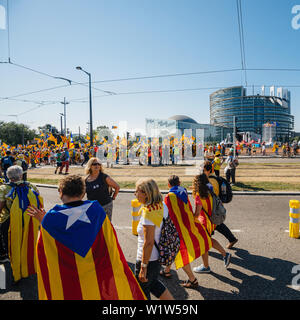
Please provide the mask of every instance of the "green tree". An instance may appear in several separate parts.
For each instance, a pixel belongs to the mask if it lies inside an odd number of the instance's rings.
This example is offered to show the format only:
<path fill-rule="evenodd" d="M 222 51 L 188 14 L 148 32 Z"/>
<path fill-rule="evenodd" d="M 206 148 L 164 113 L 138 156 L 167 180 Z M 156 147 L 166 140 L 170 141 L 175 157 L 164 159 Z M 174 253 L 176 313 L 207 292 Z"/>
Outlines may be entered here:
<path fill-rule="evenodd" d="M 28 140 L 30 141 L 34 139 L 37 135 L 35 130 L 29 128 L 29 126 L 23 124 L 19 124 L 15 122 L 5 122 L 1 121 L 0 124 L 0 139 L 7 144 L 12 146 L 16 146 L 18 144 L 26 144 Z"/>
<path fill-rule="evenodd" d="M 45 124 L 44 126 L 40 126 L 37 128 L 41 131 L 40 132 L 46 133 L 44 134 L 50 133 L 58 135 L 59 133 L 58 129 L 54 126 L 53 126 L 50 124 Z"/>

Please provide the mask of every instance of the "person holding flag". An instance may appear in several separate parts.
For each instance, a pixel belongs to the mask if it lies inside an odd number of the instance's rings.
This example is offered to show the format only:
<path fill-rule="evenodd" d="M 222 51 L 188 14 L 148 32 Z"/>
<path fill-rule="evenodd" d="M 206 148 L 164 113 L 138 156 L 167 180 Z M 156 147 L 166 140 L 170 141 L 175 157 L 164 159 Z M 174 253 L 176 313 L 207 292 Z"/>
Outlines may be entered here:
<path fill-rule="evenodd" d="M 56 205 L 46 213 L 32 205 L 28 210 L 28 214 L 42 223 L 36 249 L 37 257 L 38 292 L 40 300 L 145 300 L 146 298 L 133 273 L 128 266 L 118 240 L 116 233 L 105 212 L 97 201 L 82 200 L 85 194 L 85 183 L 82 177 L 78 175 L 70 175 L 59 181 L 59 196 L 64 205 Z"/>
<path fill-rule="evenodd" d="M 168 178 L 169 193 L 165 196 L 165 203 L 168 208 L 170 216 L 179 234 L 180 240 L 180 250 L 175 259 L 175 263 L 176 269 L 183 268 L 189 279 L 180 284 L 186 288 L 198 288 L 198 280 L 194 275 L 190 265 L 190 263 L 209 251 L 212 246 L 211 238 L 204 226 L 200 224 L 199 220 L 194 218 L 192 206 L 189 200 L 187 190 L 180 186 L 180 180 L 178 176 L 173 175 Z M 169 266 L 162 270 L 160 274 L 166 278 L 170 278 L 171 276 L 170 270 L 171 266 Z"/>

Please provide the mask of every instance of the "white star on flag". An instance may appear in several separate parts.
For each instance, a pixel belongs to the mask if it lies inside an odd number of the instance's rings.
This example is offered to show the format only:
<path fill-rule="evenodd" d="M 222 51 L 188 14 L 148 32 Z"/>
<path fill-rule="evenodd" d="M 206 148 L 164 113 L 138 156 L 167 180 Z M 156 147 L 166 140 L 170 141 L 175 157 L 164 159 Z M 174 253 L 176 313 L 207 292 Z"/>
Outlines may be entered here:
<path fill-rule="evenodd" d="M 66 226 L 66 230 L 70 227 L 78 220 L 82 221 L 86 223 L 91 223 L 91 222 L 86 214 L 86 213 L 89 208 L 93 203 L 92 202 L 76 207 L 74 207 L 62 210 L 63 211 L 58 211 L 61 213 L 68 216 L 67 224 Z"/>

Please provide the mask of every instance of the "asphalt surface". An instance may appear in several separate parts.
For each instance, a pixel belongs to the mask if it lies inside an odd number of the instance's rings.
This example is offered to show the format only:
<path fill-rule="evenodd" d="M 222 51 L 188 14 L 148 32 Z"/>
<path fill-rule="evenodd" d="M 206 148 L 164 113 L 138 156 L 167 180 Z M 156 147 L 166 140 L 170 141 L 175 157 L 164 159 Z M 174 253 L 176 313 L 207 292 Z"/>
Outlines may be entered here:
<path fill-rule="evenodd" d="M 225 270 L 221 256 L 217 251 L 211 249 L 209 262 L 212 270 L 212 274 L 196 274 L 199 284 L 199 289 L 185 289 L 179 286 L 178 281 L 187 279 L 185 273 L 181 270 L 171 269 L 172 279 L 160 279 L 166 286 L 177 300 L 273 300 L 300 299 L 300 287 L 292 287 L 292 281 L 296 274 L 292 272 L 293 267 L 300 264 L 300 239 L 291 239 L 287 231 L 289 226 L 289 200 L 293 199 L 300 200 L 300 196 L 251 196 L 235 195 L 232 202 L 226 205 L 228 213 L 226 223 L 238 239 L 238 244 L 231 250 L 227 250 L 232 253 L 231 264 Z M 121 193 L 114 202 L 114 206 L 112 222 L 116 230 L 121 247 L 130 266 L 134 267 L 137 245 L 137 237 L 132 235 L 131 224 L 131 213 L 130 200 L 134 198 L 133 194 Z M 37 300 L 37 290 L 36 275 L 29 278 L 23 279 L 15 285 L 9 282 L 7 290 L 0 290 L 0 300 Z M 46 209 L 53 207 L 56 203 L 60 203 L 56 189 L 40 188 L 41 193 L 45 200 Z M 220 234 L 216 232 L 214 237 L 225 247 L 228 241 Z M 201 257 L 192 263 L 192 267 L 199 265 L 202 261 Z M 9 263 L 5 265 L 9 277 Z"/>

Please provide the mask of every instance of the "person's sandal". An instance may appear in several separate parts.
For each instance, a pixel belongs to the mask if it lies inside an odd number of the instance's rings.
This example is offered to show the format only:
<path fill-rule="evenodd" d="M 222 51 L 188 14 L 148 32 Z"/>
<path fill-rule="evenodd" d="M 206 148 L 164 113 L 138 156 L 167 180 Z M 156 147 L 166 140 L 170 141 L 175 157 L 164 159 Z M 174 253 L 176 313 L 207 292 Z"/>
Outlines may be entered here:
<path fill-rule="evenodd" d="M 161 276 L 166 278 L 169 279 L 172 277 L 171 273 L 169 272 L 165 272 L 165 270 L 161 270 L 160 273 Z"/>
<path fill-rule="evenodd" d="M 189 279 L 180 284 L 182 287 L 195 289 L 196 288 L 199 286 L 198 281 L 195 277 L 194 281 L 191 282 Z"/>

